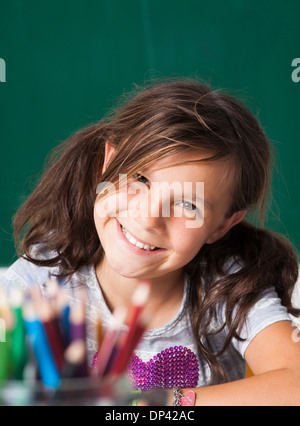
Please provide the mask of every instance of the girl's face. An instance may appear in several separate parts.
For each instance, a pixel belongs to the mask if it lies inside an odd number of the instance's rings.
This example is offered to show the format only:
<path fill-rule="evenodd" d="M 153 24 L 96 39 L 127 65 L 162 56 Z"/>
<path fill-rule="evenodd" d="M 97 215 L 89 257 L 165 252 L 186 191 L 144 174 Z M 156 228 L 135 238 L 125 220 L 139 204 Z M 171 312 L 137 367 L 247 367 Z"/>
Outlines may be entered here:
<path fill-rule="evenodd" d="M 113 191 L 108 197 L 101 198 L 95 203 L 94 218 L 97 231 L 105 253 L 105 263 L 116 273 L 124 277 L 137 278 L 159 278 L 180 270 L 194 258 L 204 244 L 212 243 L 227 233 L 230 228 L 243 219 L 246 212 L 239 212 L 228 218 L 224 218 L 230 205 L 230 196 L 231 182 L 228 171 L 230 166 L 228 162 L 194 162 L 205 157 L 197 151 L 173 155 L 169 158 L 157 161 L 155 165 L 143 170 L 121 185 L 117 191 Z M 113 148 L 107 145 L 105 168 L 114 152 Z"/>

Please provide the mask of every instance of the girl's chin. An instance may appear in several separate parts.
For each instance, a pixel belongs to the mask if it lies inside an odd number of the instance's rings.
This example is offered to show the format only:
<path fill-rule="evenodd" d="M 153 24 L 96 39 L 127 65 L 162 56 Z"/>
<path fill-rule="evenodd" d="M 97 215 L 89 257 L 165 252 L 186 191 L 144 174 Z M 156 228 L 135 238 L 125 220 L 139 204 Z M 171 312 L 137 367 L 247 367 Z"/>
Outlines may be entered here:
<path fill-rule="evenodd" d="M 133 259 L 123 253 L 119 253 L 118 251 L 113 251 L 109 254 L 108 250 L 105 254 L 104 263 L 106 264 L 105 269 L 110 270 L 114 274 L 116 274 L 122 277 L 131 278 L 143 278 L 158 271 L 158 268 L 153 265 L 149 262 L 144 262 L 138 259 Z"/>

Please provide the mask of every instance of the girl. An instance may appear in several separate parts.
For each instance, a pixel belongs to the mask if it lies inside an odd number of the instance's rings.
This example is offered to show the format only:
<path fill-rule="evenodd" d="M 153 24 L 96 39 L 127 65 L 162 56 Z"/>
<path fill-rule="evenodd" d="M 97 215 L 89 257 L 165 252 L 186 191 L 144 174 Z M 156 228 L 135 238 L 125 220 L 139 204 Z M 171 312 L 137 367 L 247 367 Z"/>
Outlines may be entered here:
<path fill-rule="evenodd" d="M 152 281 L 150 298 L 146 308 L 152 315 L 146 333 L 130 360 L 128 371 L 133 387 L 143 390 L 162 388 L 169 389 L 169 404 L 173 402 L 173 390 L 176 401 L 189 390 L 194 390 L 196 405 L 275 405 L 300 403 L 300 345 L 292 340 L 293 329 L 289 314 L 298 316 L 300 312 L 291 305 L 291 297 L 298 273 L 297 257 L 289 243 L 273 233 L 251 224 L 244 219 L 247 211 L 259 210 L 262 227 L 267 194 L 270 164 L 270 147 L 263 130 L 249 111 L 238 101 L 197 81 L 181 79 L 154 84 L 135 94 L 115 114 L 78 132 L 57 149 L 39 185 L 15 216 L 15 233 L 21 257 L 9 270 L 1 283 L 6 286 L 28 286 L 33 282 L 45 283 L 49 272 L 64 280 L 66 288 L 74 288 L 83 283 L 88 291 L 88 317 L 89 331 L 87 339 L 90 364 L 97 349 L 92 329 L 100 310 L 105 326 L 111 321 L 111 313 L 118 305 L 128 305 L 133 291 L 141 280 L 147 279 Z M 245 379 L 246 361 L 254 373 L 253 377 Z"/>

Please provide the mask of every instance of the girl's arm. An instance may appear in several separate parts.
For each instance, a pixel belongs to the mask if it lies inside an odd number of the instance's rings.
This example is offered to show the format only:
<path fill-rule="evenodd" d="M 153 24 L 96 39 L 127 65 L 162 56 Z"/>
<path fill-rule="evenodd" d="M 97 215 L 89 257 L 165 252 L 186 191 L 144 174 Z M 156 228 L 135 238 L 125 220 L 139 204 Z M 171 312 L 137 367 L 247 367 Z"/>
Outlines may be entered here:
<path fill-rule="evenodd" d="M 300 405 L 300 341 L 300 331 L 298 334 L 298 340 L 293 326 L 287 321 L 281 321 L 267 327 L 263 330 L 252 340 L 247 349 L 245 355 L 246 360 L 255 376 L 229 383 L 194 389 L 186 389 L 182 390 L 183 395 L 189 390 L 193 390 L 196 394 L 196 401 L 195 405 L 204 406 L 254 406 L 261 405 L 268 406 L 273 405 L 277 406 L 284 405 Z M 174 398 L 170 391 L 169 405 L 172 405 Z"/>

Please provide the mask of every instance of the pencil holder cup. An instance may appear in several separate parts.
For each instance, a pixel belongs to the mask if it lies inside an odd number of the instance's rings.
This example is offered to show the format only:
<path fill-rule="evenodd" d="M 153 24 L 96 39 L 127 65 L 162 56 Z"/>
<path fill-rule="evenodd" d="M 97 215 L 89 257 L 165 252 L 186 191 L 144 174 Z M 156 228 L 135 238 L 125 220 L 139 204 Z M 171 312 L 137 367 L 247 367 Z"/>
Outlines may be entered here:
<path fill-rule="evenodd" d="M 102 385 L 97 378 L 85 378 L 83 379 L 69 379 L 61 381 L 59 387 L 55 390 L 45 388 L 41 383 L 34 381 L 8 381 L 0 385 L 0 406 L 95 406 L 124 406 L 131 405 L 132 401 L 136 398 L 136 394 L 130 389 L 127 379 L 123 378 L 117 382 L 111 385 Z"/>

